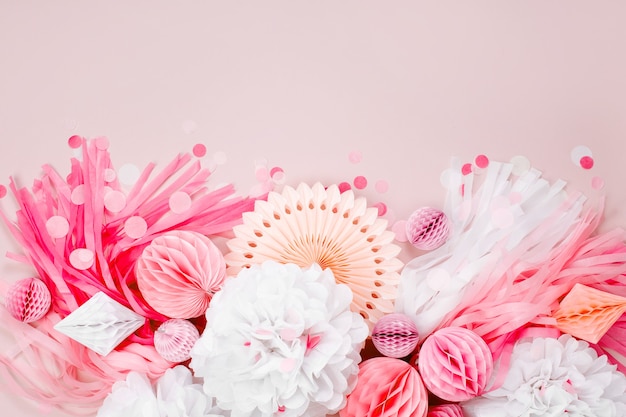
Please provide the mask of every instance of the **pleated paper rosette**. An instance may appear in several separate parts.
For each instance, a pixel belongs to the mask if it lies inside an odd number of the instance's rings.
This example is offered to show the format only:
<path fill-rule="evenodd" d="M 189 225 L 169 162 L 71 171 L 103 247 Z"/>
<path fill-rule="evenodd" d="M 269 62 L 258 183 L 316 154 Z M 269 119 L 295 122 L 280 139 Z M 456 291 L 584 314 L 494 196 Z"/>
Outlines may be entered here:
<path fill-rule="evenodd" d="M 235 237 L 227 242 L 230 252 L 226 255 L 227 275 L 234 276 L 243 268 L 270 260 L 307 267 L 317 263 L 323 268 L 331 268 L 337 282 L 349 285 L 354 295 L 352 310 L 361 313 L 371 329 L 376 321 L 385 314 L 392 312 L 402 262 L 396 258 L 401 248 L 393 244 L 394 234 L 387 229 L 387 221 L 379 217 L 377 208 L 368 208 L 364 197 L 356 198 L 351 190 L 341 193 L 337 185 L 332 185 L 326 188 L 319 182 L 312 186 L 302 183 L 297 188 L 285 187 L 281 193 L 270 192 L 267 201 L 256 200 L 254 211 L 243 214 L 243 224 L 234 228 Z"/>

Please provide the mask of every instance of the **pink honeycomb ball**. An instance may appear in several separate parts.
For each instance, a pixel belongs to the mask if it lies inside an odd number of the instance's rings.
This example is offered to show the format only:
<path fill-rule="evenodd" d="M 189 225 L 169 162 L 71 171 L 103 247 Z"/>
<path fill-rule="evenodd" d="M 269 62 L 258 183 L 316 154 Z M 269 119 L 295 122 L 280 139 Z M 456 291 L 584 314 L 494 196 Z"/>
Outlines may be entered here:
<path fill-rule="evenodd" d="M 39 279 L 35 278 L 26 278 L 16 282 L 10 286 L 6 294 L 5 303 L 7 309 L 14 318 L 23 322 L 28 323 L 36 321 L 44 317 L 50 308 L 51 304 L 51 295 L 49 290 L 45 283 Z"/>
<path fill-rule="evenodd" d="M 412 353 L 417 346 L 419 339 L 418 329 L 414 323 L 408 316 L 398 313 L 394 313 L 383 316 L 375 325 L 372 332 L 372 342 L 376 348 L 382 355 L 393 358 L 402 358 Z"/>
<path fill-rule="evenodd" d="M 406 224 L 406 232 L 408 241 L 417 248 L 423 250 L 432 250 L 441 246 L 447 241 L 450 231 L 450 226 L 447 216 L 440 210 L 429 207 L 422 207 L 411 214 Z"/>
<path fill-rule="evenodd" d="M 162 324 L 154 334 L 154 344 L 157 351 L 165 360 L 176 363 L 184 362 L 190 358 L 190 353 L 194 345 L 200 336 L 197 328 L 192 323 L 187 320 L 181 319 L 170 319 Z"/>

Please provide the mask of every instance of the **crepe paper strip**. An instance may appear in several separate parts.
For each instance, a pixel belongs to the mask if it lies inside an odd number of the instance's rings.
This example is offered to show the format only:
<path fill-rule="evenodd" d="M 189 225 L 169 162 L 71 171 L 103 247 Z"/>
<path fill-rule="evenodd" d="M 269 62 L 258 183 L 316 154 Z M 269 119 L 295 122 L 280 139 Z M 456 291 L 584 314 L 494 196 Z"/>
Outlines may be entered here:
<path fill-rule="evenodd" d="M 195 342 L 199 339 L 200 335 L 198 330 L 190 321 L 181 319 L 171 319 L 161 324 L 154 336 L 154 342 L 155 348 L 160 355 L 168 361 L 175 363 L 183 362 L 191 358 L 190 354 Z"/>
<path fill-rule="evenodd" d="M 622 315 L 626 309 L 626 298 L 580 284 L 576 284 L 568 294 L 561 301 L 559 309 L 553 315 L 556 320 L 556 326 L 563 332 L 595 344 L 601 339 L 608 330 Z"/>
<path fill-rule="evenodd" d="M 148 305 L 136 288 L 133 270 L 136 259 L 146 245 L 157 236 L 171 229 L 190 230 L 207 235 L 220 235 L 229 233 L 233 226 L 241 222 L 241 213 L 252 209 L 254 201 L 248 198 L 233 197 L 234 189 L 231 184 L 210 192 L 206 183 L 210 173 L 188 154 L 180 155 L 152 178 L 154 164 L 148 165 L 133 188 L 126 196 L 126 205 L 118 213 L 107 210 L 104 200 L 107 193 L 123 191 L 116 179 L 106 182 L 108 172 L 113 168 L 109 154 L 97 141 L 83 140 L 82 161 L 71 160 L 71 173 L 64 179 L 48 165 L 44 166 L 42 179 L 36 181 L 31 189 L 20 188 L 11 180 L 10 186 L 19 207 L 16 221 L 11 221 L 4 213 L 0 213 L 9 230 L 24 250 L 26 258 L 49 288 L 52 296 L 52 310 L 66 316 L 100 291 L 146 318 L 160 322 L 169 319 Z M 169 207 L 169 194 L 181 190 L 192 197 L 192 205 L 186 213 L 173 214 Z M 129 218 L 138 216 L 146 222 L 146 232 L 139 240 L 124 234 L 124 225 Z M 46 227 L 48 219 L 64 217 L 68 224 L 68 233 L 63 237 L 51 238 Z M 77 249 L 93 252 L 93 265 L 86 268 L 71 262 L 70 255 Z M 151 344 L 153 330 L 145 325 L 137 334 L 141 342 Z M 84 201 L 72 202 L 72 192 L 81 189 Z"/>
<path fill-rule="evenodd" d="M 457 404 L 442 404 L 429 407 L 427 417 L 464 417 L 463 409 Z"/>
<path fill-rule="evenodd" d="M 418 359 L 418 369 L 428 390 L 435 395 L 444 400 L 457 402 L 471 399 L 482 394 L 487 386 L 493 370 L 493 358 L 486 343 L 475 333 L 468 329 L 457 327 L 448 327 L 436 331 L 425 340 L 420 349 Z"/>
<path fill-rule="evenodd" d="M 92 298 L 55 325 L 54 329 L 73 339 L 103 356 L 107 355 L 125 339 L 143 325 L 147 319 L 118 303 L 102 292 L 98 292 Z"/>
<path fill-rule="evenodd" d="M 340 417 L 425 417 L 428 409 L 428 397 L 425 387 L 419 374 L 414 368 L 402 360 L 383 357 L 376 357 L 360 363 L 357 384 L 354 390 L 348 397 L 347 405 L 340 412 Z"/>
<path fill-rule="evenodd" d="M 51 295 L 46 285 L 40 280 L 36 278 L 26 278 L 13 283 L 9 288 L 5 297 L 5 305 L 10 314 L 16 319 L 28 323 L 39 320 L 48 312 L 51 302 Z"/>
<path fill-rule="evenodd" d="M 393 313 L 384 316 L 375 324 L 372 333 L 372 341 L 377 350 L 384 356 L 395 358 L 402 358 L 412 353 L 417 346 L 419 339 L 417 328 L 408 316 L 397 313 Z"/>
<path fill-rule="evenodd" d="M 226 266 L 223 255 L 210 239 L 196 232 L 178 230 L 165 233 L 152 241 L 143 251 L 136 264 L 135 271 L 140 292 L 149 305 L 163 315 L 174 318 L 188 319 L 203 315 L 208 307 L 213 294 L 220 289 L 226 276 Z"/>
<path fill-rule="evenodd" d="M 235 238 L 226 242 L 231 252 L 226 255 L 227 275 L 235 275 L 243 268 L 270 260 L 307 267 L 315 263 L 324 268 L 330 268 L 338 282 L 348 285 L 354 294 L 352 310 L 361 314 L 371 329 L 376 321 L 385 314 L 392 312 L 402 262 L 396 258 L 401 248 L 393 244 L 394 233 L 387 230 L 387 221 L 379 218 L 376 208 L 368 208 L 365 198 L 356 198 L 351 190 L 341 193 L 337 185 L 324 186 L 318 183 L 311 187 L 303 183 L 296 188 L 285 187 L 281 193 L 270 192 L 267 201 L 257 201 L 253 212 L 243 214 L 243 224 L 234 228 Z"/>
<path fill-rule="evenodd" d="M 127 343 L 104 357 L 53 329 L 54 325 L 62 319 L 57 313 L 51 312 L 42 319 L 31 324 L 26 324 L 12 319 L 4 309 L 0 309 L 0 320 L 13 339 L 11 345 L 16 347 L 14 352 L 4 352 L 0 357 L 0 375 L 10 391 L 35 401 L 43 406 L 50 406 L 72 415 L 93 416 L 116 381 L 123 380 L 128 372 L 134 371 L 146 374 L 150 380 L 155 381 L 172 365 L 160 357 L 153 346 L 132 343 Z"/>
<path fill-rule="evenodd" d="M 437 248 L 444 244 L 448 238 L 450 233 L 450 225 L 446 215 L 443 211 L 429 207 L 422 207 L 411 214 L 406 223 L 406 230 L 408 241 L 417 248 L 423 250 L 432 250 Z"/>

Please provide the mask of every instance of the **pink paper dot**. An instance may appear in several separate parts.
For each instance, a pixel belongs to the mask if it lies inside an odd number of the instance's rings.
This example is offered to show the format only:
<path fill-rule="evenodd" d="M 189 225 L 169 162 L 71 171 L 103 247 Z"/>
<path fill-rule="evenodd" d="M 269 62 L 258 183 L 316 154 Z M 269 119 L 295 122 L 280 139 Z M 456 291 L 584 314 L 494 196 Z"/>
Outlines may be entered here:
<path fill-rule="evenodd" d="M 509 195 L 509 200 L 510 204 L 519 204 L 522 200 L 522 194 L 518 192 L 511 192 Z"/>
<path fill-rule="evenodd" d="M 73 204 L 77 205 L 81 205 L 85 203 L 84 185 L 80 184 L 72 190 L 71 195 L 71 200 Z"/>
<path fill-rule="evenodd" d="M 515 218 L 513 213 L 509 209 L 503 208 L 499 208 L 492 211 L 492 216 L 491 218 L 492 222 L 497 228 L 502 229 L 508 228 L 512 226 L 514 222 Z"/>
<path fill-rule="evenodd" d="M 407 242 L 408 238 L 406 234 L 406 227 L 407 221 L 405 220 L 401 220 L 395 223 L 394 223 L 391 229 L 392 231 L 395 235 L 395 239 L 399 242 Z"/>
<path fill-rule="evenodd" d="M 272 178 L 278 173 L 282 173 L 285 171 L 280 167 L 274 166 L 270 171 L 270 175 Z"/>
<path fill-rule="evenodd" d="M 383 202 L 379 202 L 373 205 L 374 208 L 375 206 L 378 210 L 378 215 L 380 216 L 384 216 L 387 212 L 387 206 Z"/>
<path fill-rule="evenodd" d="M 593 157 L 589 156 L 583 156 L 580 160 L 580 166 L 584 169 L 588 170 L 591 169 L 594 165 L 594 161 Z"/>
<path fill-rule="evenodd" d="M 68 235 L 69 229 L 69 224 L 68 220 L 64 217 L 60 216 L 51 216 L 46 222 L 46 229 L 49 235 L 53 238 L 62 238 Z"/>
<path fill-rule="evenodd" d="M 104 180 L 109 183 L 115 181 L 115 180 L 117 176 L 116 172 L 112 169 L 111 168 L 107 168 L 104 172 Z"/>
<path fill-rule="evenodd" d="M 257 167 L 255 171 L 255 176 L 258 182 L 264 182 L 269 179 L 269 175 L 268 171 L 266 167 Z"/>
<path fill-rule="evenodd" d="M 600 177 L 596 176 L 592 178 L 591 183 L 592 188 L 596 190 L 601 190 L 603 187 L 604 189 L 605 184 L 604 180 Z"/>
<path fill-rule="evenodd" d="M 76 149 L 81 147 L 83 138 L 82 137 L 77 135 L 72 135 L 68 140 L 68 144 L 72 149 Z"/>
<path fill-rule="evenodd" d="M 272 175 L 272 181 L 277 184 L 284 184 L 286 180 L 286 176 L 284 172 L 280 171 L 279 171 Z"/>
<path fill-rule="evenodd" d="M 467 163 L 462 166 L 461 171 L 463 175 L 469 175 L 472 171 L 472 164 L 468 163 Z"/>
<path fill-rule="evenodd" d="M 93 265 L 95 257 L 94 252 L 88 249 L 80 248 L 71 252 L 69 258 L 71 265 L 78 270 L 84 270 L 88 269 Z"/>
<path fill-rule="evenodd" d="M 481 155 L 476 156 L 475 161 L 476 166 L 480 168 L 486 168 L 489 164 L 489 160 L 487 156 L 483 154 L 479 154 Z"/>
<path fill-rule="evenodd" d="M 147 231 L 147 223 L 142 217 L 138 216 L 132 216 L 125 221 L 124 226 L 124 231 L 127 236 L 134 239 L 138 239 L 144 236 Z"/>
<path fill-rule="evenodd" d="M 382 193 L 386 193 L 388 190 L 389 186 L 387 181 L 383 180 L 378 180 L 375 184 L 375 188 L 377 192 Z"/>
<path fill-rule="evenodd" d="M 195 156 L 199 158 L 204 157 L 206 154 L 207 150 L 205 145 L 199 143 L 194 146 L 192 151 L 194 155 Z"/>
<path fill-rule="evenodd" d="M 359 189 L 363 189 L 367 187 L 367 179 L 363 176 L 356 176 L 353 181 L 355 188 Z"/>
<path fill-rule="evenodd" d="M 123 210 L 126 205 L 126 196 L 121 191 L 111 190 L 105 194 L 104 199 L 104 205 L 106 209 L 113 213 L 118 213 Z"/>
<path fill-rule="evenodd" d="M 359 151 L 352 151 L 351 153 L 350 151 L 348 158 L 351 163 L 355 164 L 361 162 L 362 158 L 362 153 Z"/>
<path fill-rule="evenodd" d="M 2 185 L 0 185 L 0 198 L 2 198 L 6 197 L 7 193 L 7 190 L 6 186 Z"/>
<path fill-rule="evenodd" d="M 346 191 L 351 189 L 351 185 L 347 182 L 342 182 L 338 184 L 338 186 L 340 193 L 342 193 Z"/>
<path fill-rule="evenodd" d="M 118 173 L 118 177 L 121 183 L 125 185 L 134 185 L 140 177 L 141 173 L 138 167 L 132 164 L 124 164 L 119 168 Z"/>
<path fill-rule="evenodd" d="M 187 193 L 180 191 L 173 193 L 170 197 L 169 202 L 169 206 L 172 212 L 176 214 L 181 214 L 185 212 L 190 208 L 192 204 L 191 197 Z"/>
<path fill-rule="evenodd" d="M 107 138 L 105 137 L 100 137 L 95 139 L 95 146 L 100 150 L 107 150 L 109 146 L 109 142 Z"/>

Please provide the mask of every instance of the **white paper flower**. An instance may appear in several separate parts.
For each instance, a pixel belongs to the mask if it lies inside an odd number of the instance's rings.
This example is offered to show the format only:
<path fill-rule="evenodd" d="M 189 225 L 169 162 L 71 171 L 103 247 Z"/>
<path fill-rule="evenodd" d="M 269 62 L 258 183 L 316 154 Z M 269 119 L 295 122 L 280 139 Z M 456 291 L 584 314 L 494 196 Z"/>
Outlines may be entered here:
<path fill-rule="evenodd" d="M 471 417 L 500 416 L 532 417 L 539 416 L 598 417 L 620 417 L 626 415 L 626 376 L 618 371 L 614 365 L 608 364 L 606 356 L 599 356 L 585 341 L 580 341 L 568 335 L 564 335 L 557 339 L 547 338 L 524 339 L 515 346 L 511 359 L 511 365 L 504 383 L 500 388 L 463 404 L 465 414 Z"/>
<path fill-rule="evenodd" d="M 265 417 L 280 413 L 281 417 L 305 416 L 312 417 L 335 413 L 344 406 L 346 395 L 351 392 L 356 382 L 361 348 L 369 330 L 361 316 L 350 311 L 352 296 L 350 289 L 342 284 L 337 284 L 330 269 L 322 270 L 317 264 L 306 270 L 294 264 L 282 264 L 269 261 L 241 271 L 236 278 L 228 280 L 222 290 L 215 295 L 207 312 L 207 327 L 193 349 L 191 366 L 197 376 L 204 378 L 204 389 L 211 396 L 216 398 L 218 407 L 232 411 L 232 417 Z"/>
<path fill-rule="evenodd" d="M 213 407 L 213 400 L 204 393 L 200 384 L 194 383 L 190 370 L 183 366 L 177 366 L 169 370 L 160 378 L 154 388 L 146 376 L 135 372 L 130 372 L 126 380 L 117 382 L 113 387 L 113 391 L 105 400 L 98 412 L 97 417 L 217 417 L 226 416 L 230 414 Z"/>

